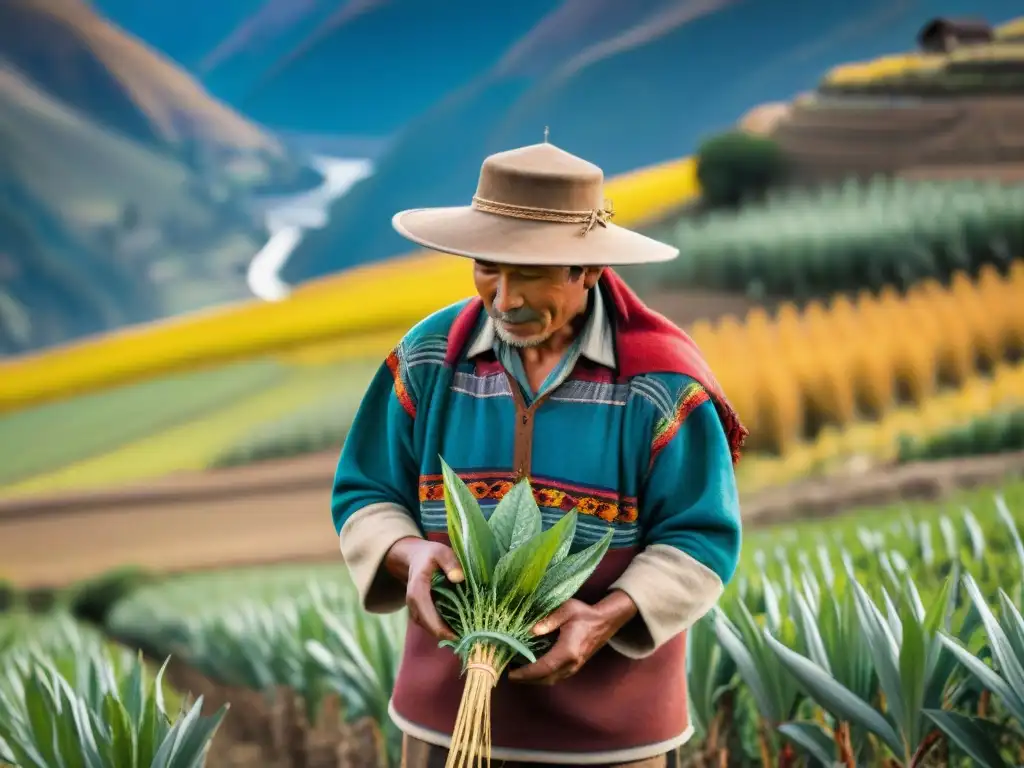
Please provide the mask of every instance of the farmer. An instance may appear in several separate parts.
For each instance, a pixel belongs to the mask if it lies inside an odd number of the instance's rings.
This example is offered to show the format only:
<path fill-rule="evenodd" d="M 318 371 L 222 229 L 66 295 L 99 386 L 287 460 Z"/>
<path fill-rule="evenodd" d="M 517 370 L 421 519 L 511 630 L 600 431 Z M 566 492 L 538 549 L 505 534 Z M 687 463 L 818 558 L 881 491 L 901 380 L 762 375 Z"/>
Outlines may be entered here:
<path fill-rule="evenodd" d="M 470 259 L 478 296 L 435 312 L 411 329 L 387 357 L 369 387 L 340 454 L 331 502 L 342 553 L 367 611 L 382 613 L 408 607 L 410 622 L 390 712 L 404 735 L 404 764 L 409 768 L 443 766 L 462 691 L 459 659 L 438 641 L 453 637 L 433 606 L 429 581 L 440 568 L 454 582 L 463 578 L 446 533 L 440 457 L 468 484 L 487 513 L 517 479 L 528 477 L 547 525 L 574 507 L 580 515 L 574 547 L 582 548 L 612 529 L 612 546 L 581 592 L 534 629 L 539 634 L 559 632 L 552 648 L 535 662 L 513 670 L 492 692 L 493 756 L 497 763 L 661 767 L 692 732 L 685 690 L 685 631 L 715 604 L 736 568 L 742 533 L 733 468 L 746 433 L 692 342 L 679 328 L 644 305 L 609 266 L 667 261 L 678 250 L 614 225 L 604 197 L 602 169 L 546 142 L 487 157 L 471 206 L 403 211 L 392 218 L 397 231 L 417 244 Z"/>

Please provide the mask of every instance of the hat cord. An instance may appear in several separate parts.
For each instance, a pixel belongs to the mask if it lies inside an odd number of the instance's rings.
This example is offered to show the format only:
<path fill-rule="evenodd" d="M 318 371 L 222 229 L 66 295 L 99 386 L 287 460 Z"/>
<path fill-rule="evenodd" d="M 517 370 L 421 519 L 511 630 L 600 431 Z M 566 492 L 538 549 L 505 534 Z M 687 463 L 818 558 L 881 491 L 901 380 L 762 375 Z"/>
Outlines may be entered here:
<path fill-rule="evenodd" d="M 517 205 L 494 201 L 475 196 L 472 199 L 472 207 L 483 212 L 527 220 L 556 223 L 576 223 L 583 224 L 580 235 L 585 236 L 596 226 L 606 227 L 608 222 L 615 214 L 610 200 L 605 201 L 605 207 L 582 211 L 564 210 Z"/>

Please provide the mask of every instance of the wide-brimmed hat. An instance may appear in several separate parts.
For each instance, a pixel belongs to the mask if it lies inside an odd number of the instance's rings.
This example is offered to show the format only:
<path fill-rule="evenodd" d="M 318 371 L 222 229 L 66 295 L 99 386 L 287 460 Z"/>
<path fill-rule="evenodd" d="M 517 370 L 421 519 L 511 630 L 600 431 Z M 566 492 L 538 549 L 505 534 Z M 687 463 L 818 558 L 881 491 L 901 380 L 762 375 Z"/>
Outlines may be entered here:
<path fill-rule="evenodd" d="M 599 167 L 546 142 L 490 155 L 482 164 L 476 193 L 469 206 L 410 209 L 395 214 L 391 222 L 398 233 L 415 243 L 437 251 L 496 263 L 534 265 L 614 266 L 667 261 L 679 255 L 676 248 L 611 223 L 613 202 L 604 198 L 604 173 Z"/>

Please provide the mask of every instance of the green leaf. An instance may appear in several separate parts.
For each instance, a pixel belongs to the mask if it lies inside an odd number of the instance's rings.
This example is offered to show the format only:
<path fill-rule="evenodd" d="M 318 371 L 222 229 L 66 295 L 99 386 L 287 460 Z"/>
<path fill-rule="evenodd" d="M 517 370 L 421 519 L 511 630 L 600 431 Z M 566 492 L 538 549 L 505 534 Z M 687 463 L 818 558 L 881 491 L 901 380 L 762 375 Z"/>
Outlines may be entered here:
<path fill-rule="evenodd" d="M 576 533 L 576 526 L 578 519 L 578 511 L 574 508 L 570 516 L 571 520 L 562 531 L 561 541 L 559 546 L 552 558 L 548 567 L 551 568 L 556 566 L 562 562 L 570 552 Z"/>
<path fill-rule="evenodd" d="M 527 514 L 539 513 L 528 479 L 524 479 L 516 483 L 512 487 L 502 498 L 493 510 L 487 521 L 499 550 L 499 556 L 506 554 L 511 548 L 517 519 L 525 507 Z"/>
<path fill-rule="evenodd" d="M 1016 658 L 1013 646 L 986 602 L 983 594 L 970 574 L 964 574 L 963 579 L 964 586 L 977 609 L 989 641 L 996 663 L 1001 674 L 1015 692 L 1024 692 L 1024 660 Z"/>
<path fill-rule="evenodd" d="M 808 722 L 788 722 L 780 725 L 778 729 L 784 736 L 823 765 L 831 765 L 835 763 L 835 747 L 833 739 L 829 736 L 819 724 Z"/>
<path fill-rule="evenodd" d="M 536 604 L 539 613 L 546 614 L 554 610 L 573 597 L 594 572 L 608 550 L 613 537 L 613 531 L 609 530 L 599 541 L 569 556 L 549 569 L 541 581 L 536 592 Z"/>
<path fill-rule="evenodd" d="M 136 765 L 137 758 L 136 753 L 135 732 L 128 712 L 123 704 L 113 693 L 109 693 L 104 698 L 102 709 L 103 720 L 110 730 L 110 753 L 115 765 L 132 766 Z"/>
<path fill-rule="evenodd" d="M 901 739 L 890 723 L 872 706 L 855 695 L 813 662 L 785 646 L 766 632 L 764 641 L 775 652 L 786 669 L 797 681 L 810 697 L 824 709 L 838 719 L 864 728 L 877 736 L 897 755 L 902 755 L 904 750 Z"/>
<path fill-rule="evenodd" d="M 140 766 L 148 766 L 152 761 L 160 742 L 166 734 L 166 728 L 161 729 L 161 725 L 167 723 L 167 719 L 164 714 L 164 708 L 162 688 L 163 678 L 171 657 L 167 657 L 157 672 L 147 697 L 138 731 L 138 760 Z"/>
<path fill-rule="evenodd" d="M 814 614 L 807 599 L 801 594 L 797 594 L 795 600 L 797 607 L 797 615 L 801 638 L 812 660 L 826 671 L 831 673 L 831 667 L 820 629 L 818 619 Z M 826 606 L 832 604 L 830 600 L 825 602 Z"/>
<path fill-rule="evenodd" d="M 36 667 L 29 678 L 25 682 L 25 711 L 34 741 L 47 764 L 59 764 L 60 760 L 55 750 L 56 724 L 55 697 L 51 687 L 46 680 L 40 667 Z"/>
<path fill-rule="evenodd" d="M 448 530 L 455 551 L 472 586 L 479 589 L 490 583 L 499 557 L 498 545 L 475 497 L 461 478 L 442 460 L 442 470 L 444 483 Z M 458 547 L 454 547 L 457 539 Z"/>
<path fill-rule="evenodd" d="M 921 738 L 921 720 L 920 715 L 924 694 L 927 657 L 924 629 L 912 609 L 906 607 L 901 618 L 903 631 L 902 642 L 899 653 L 899 672 L 901 687 L 902 712 L 904 719 L 901 725 L 910 753 L 915 752 Z"/>
<path fill-rule="evenodd" d="M 977 719 L 953 712 L 940 710 L 924 710 L 923 714 L 948 738 L 982 768 L 1010 768 L 1009 764 L 1003 759 L 994 743 L 991 735 L 986 732 Z"/>
<path fill-rule="evenodd" d="M 749 689 L 761 716 L 770 721 L 774 719 L 775 704 L 767 689 L 766 682 L 762 677 L 754 658 L 743 642 L 738 630 L 722 611 L 716 607 L 713 610 L 715 614 L 714 629 L 721 645 L 733 660 L 740 677 Z"/>
<path fill-rule="evenodd" d="M 536 661 L 536 657 L 529 647 L 515 637 L 508 633 L 485 630 L 478 630 L 465 635 L 455 647 L 456 654 L 463 658 L 467 657 L 473 645 L 482 640 L 503 644 L 532 662 Z"/>
<path fill-rule="evenodd" d="M 576 511 L 572 511 L 561 517 L 555 525 L 521 545 L 516 546 L 500 559 L 495 569 L 494 582 L 496 594 L 503 597 L 507 603 L 514 604 L 522 600 L 532 600 L 547 570 L 552 559 L 562 545 L 566 531 L 570 530 L 575 524 Z"/>
<path fill-rule="evenodd" d="M 522 479 L 519 484 L 524 485 L 529 492 L 528 498 L 524 498 L 521 504 L 517 507 L 509 549 L 512 551 L 522 546 L 540 534 L 542 530 L 542 517 L 540 509 L 536 502 L 528 479 Z"/>
<path fill-rule="evenodd" d="M 1013 688 L 994 670 L 988 666 L 957 639 L 944 632 L 939 635 L 942 643 L 953 653 L 956 658 L 978 681 L 985 688 L 991 691 L 996 697 L 1000 699 L 1018 721 L 1024 721 L 1024 703 Z"/>
<path fill-rule="evenodd" d="M 888 711 L 896 722 L 903 722 L 905 709 L 902 700 L 902 686 L 899 671 L 899 647 L 892 633 L 890 626 L 881 615 L 877 607 L 860 584 L 851 576 L 850 584 L 853 588 L 860 625 L 870 650 L 881 688 L 885 694 Z M 902 755 L 903 751 L 901 746 L 894 754 Z"/>
<path fill-rule="evenodd" d="M 201 711 L 201 699 L 187 717 L 179 722 L 181 730 L 174 755 L 173 768 L 198 768 L 201 764 L 201 760 L 208 746 L 228 711 L 229 705 L 225 704 L 219 710 L 209 717 L 202 717 L 197 714 Z M 190 719 L 194 711 L 196 718 Z"/>

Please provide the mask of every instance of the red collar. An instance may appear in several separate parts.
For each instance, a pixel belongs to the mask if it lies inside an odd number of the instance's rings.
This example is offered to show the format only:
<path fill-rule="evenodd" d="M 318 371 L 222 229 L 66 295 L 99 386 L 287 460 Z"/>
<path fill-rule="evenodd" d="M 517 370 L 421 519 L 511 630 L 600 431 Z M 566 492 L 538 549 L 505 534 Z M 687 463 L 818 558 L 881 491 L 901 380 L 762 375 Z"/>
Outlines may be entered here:
<path fill-rule="evenodd" d="M 615 346 L 620 377 L 627 379 L 646 374 L 665 373 L 686 375 L 697 381 L 706 389 L 715 405 L 729 441 L 734 464 L 739 461 L 741 449 L 748 434 L 697 347 L 687 334 L 662 315 L 646 306 L 611 268 L 606 268 L 598 284 L 613 309 L 615 332 Z M 446 365 L 453 366 L 458 362 L 476 327 L 483 305 L 480 297 L 475 297 L 459 313 L 450 329 Z"/>

